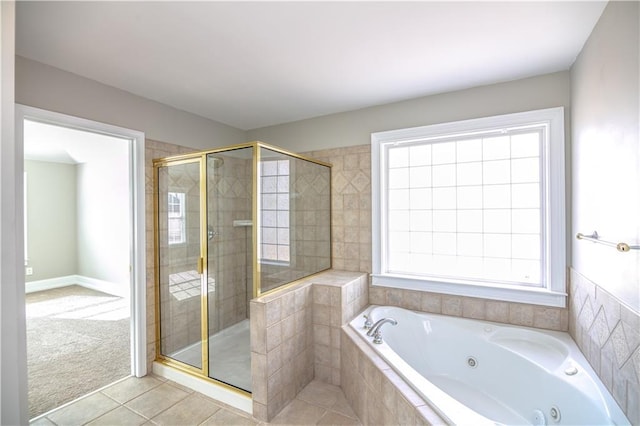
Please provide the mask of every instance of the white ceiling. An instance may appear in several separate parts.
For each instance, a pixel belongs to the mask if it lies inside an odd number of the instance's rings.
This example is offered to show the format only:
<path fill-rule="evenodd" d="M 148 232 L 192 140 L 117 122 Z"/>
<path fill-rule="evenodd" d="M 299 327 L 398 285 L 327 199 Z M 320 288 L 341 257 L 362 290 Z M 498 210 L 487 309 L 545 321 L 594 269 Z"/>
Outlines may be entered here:
<path fill-rule="evenodd" d="M 19 1 L 17 7 L 17 54 L 24 56 L 172 106 L 244 130 L 429 95 L 569 69 L 605 7 L 606 2 L 592 1 L 480 2 L 203 2 L 43 2 Z"/>
<path fill-rule="evenodd" d="M 24 120 L 24 159 L 71 164 L 95 162 L 108 162 L 117 157 L 120 161 L 114 164 L 122 164 L 121 159 L 128 159 L 129 142 L 128 140 L 106 135 L 28 120 Z"/>

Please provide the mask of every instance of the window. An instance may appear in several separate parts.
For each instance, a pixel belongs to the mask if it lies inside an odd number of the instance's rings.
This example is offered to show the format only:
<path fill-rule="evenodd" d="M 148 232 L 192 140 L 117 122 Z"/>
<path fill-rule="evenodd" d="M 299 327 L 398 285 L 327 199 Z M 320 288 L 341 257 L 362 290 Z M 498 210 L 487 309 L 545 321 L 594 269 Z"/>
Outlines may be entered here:
<path fill-rule="evenodd" d="M 564 136 L 563 108 L 550 109 L 372 134 L 374 284 L 553 306 L 565 306 Z"/>
<path fill-rule="evenodd" d="M 186 194 L 181 192 L 168 192 L 168 242 L 170 245 L 175 244 L 182 244 L 186 242 Z"/>
<path fill-rule="evenodd" d="M 290 173 L 290 160 L 265 160 L 260 162 L 260 177 L 261 181 L 260 190 L 262 219 L 260 230 L 260 260 L 288 264 L 290 260 L 290 209 L 289 205 L 290 187 L 289 177 Z"/>

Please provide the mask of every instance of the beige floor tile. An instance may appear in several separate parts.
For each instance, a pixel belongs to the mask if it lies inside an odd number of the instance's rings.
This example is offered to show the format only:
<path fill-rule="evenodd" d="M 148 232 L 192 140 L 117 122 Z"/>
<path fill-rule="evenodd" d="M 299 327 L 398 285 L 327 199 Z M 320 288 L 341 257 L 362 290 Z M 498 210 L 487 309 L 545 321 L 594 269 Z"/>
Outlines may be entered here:
<path fill-rule="evenodd" d="M 231 411 L 226 409 L 221 409 L 199 426 L 212 426 L 216 425 L 233 426 L 254 426 L 258 424 L 256 421 L 250 418 L 242 416 Z"/>
<path fill-rule="evenodd" d="M 151 420 L 158 425 L 198 425 L 222 408 L 216 404 L 210 399 L 198 393 L 193 393 L 153 418 Z"/>
<path fill-rule="evenodd" d="M 48 415 L 49 419 L 58 425 L 82 425 L 116 408 L 119 404 L 102 393 L 96 393 L 79 400 Z"/>
<path fill-rule="evenodd" d="M 71 405 L 58 410 L 34 422 L 29 426 L 60 426 L 88 424 L 92 426 L 103 425 L 173 425 L 188 426 L 236 425 L 243 426 L 270 425 L 362 425 L 339 387 L 317 381 L 313 381 L 269 423 L 259 423 L 254 419 L 203 395 L 161 378 L 148 376 L 143 378 L 129 378 Z"/>
<path fill-rule="evenodd" d="M 350 417 L 344 416 L 338 413 L 332 412 L 327 412 L 317 423 L 317 425 L 353 425 L 357 426 L 361 425 L 360 421 Z"/>
<path fill-rule="evenodd" d="M 121 406 L 99 417 L 86 425 L 89 426 L 112 426 L 116 425 L 121 426 L 137 426 L 147 422 L 147 419 L 132 411 L 125 407 Z"/>
<path fill-rule="evenodd" d="M 342 392 L 337 398 L 336 402 L 331 408 L 332 411 L 336 412 L 345 416 L 360 420 Z"/>
<path fill-rule="evenodd" d="M 163 382 L 154 377 L 149 375 L 141 378 L 134 377 L 130 377 L 107 388 L 102 390 L 102 393 L 121 403 L 125 403 L 130 400 L 135 398 L 155 387 L 160 386 Z"/>
<path fill-rule="evenodd" d="M 167 409 L 179 401 L 187 397 L 188 393 L 167 383 L 164 383 L 156 387 L 126 403 L 125 406 L 142 415 L 147 418 L 152 418 L 161 412 Z"/>
<path fill-rule="evenodd" d="M 326 410 L 316 405 L 311 404 L 303 400 L 295 399 L 280 412 L 269 424 L 282 425 L 315 425 L 318 420 L 325 414 Z"/>
<path fill-rule="evenodd" d="M 339 387 L 315 380 L 310 383 L 298 394 L 296 398 L 327 409 L 331 409 L 335 404 L 340 396 L 343 396 L 343 392 Z"/>
<path fill-rule="evenodd" d="M 186 386 L 180 384 L 176 382 L 169 380 L 167 380 L 166 383 L 170 384 L 175 387 L 184 391 L 188 393 L 194 393 L 194 390 Z"/>

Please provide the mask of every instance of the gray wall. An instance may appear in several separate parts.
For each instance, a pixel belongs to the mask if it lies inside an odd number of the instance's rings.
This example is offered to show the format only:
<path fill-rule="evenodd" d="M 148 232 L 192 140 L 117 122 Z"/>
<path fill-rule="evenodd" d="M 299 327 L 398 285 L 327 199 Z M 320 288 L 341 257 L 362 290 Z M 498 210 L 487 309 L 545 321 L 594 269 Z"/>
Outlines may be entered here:
<path fill-rule="evenodd" d="M 381 131 L 420 126 L 445 122 L 560 106 L 570 106 L 569 79 L 569 72 L 565 71 L 526 79 L 419 98 L 411 100 L 379 106 L 253 130 L 247 132 L 248 140 L 260 140 L 298 152 L 305 152 L 309 151 L 358 145 L 370 144 L 371 133 Z M 569 121 L 564 124 L 569 130 Z"/>
<path fill-rule="evenodd" d="M 76 165 L 36 161 L 25 161 L 25 167 L 27 183 L 27 228 L 28 266 L 33 267 L 33 275 L 24 277 L 27 282 L 72 275 L 77 273 L 77 258 L 78 250 L 77 246 L 76 181 Z"/>
<path fill-rule="evenodd" d="M 35 61 L 16 56 L 16 82 L 15 86 L 16 102 L 21 104 L 145 132 L 146 138 L 177 144 L 198 149 L 206 149 L 244 142 L 246 135 L 244 131 L 192 114 L 165 105 Z"/>
<path fill-rule="evenodd" d="M 599 21 L 571 70 L 573 139 L 572 149 L 573 187 L 573 236 L 578 232 L 590 233 L 596 229 L 603 238 L 637 244 L 640 240 L 640 210 L 639 69 L 639 29 L 640 15 L 638 2 L 609 2 Z M 573 268 L 633 308 L 636 312 L 640 312 L 640 256 L 637 252 L 619 253 L 615 249 L 573 239 Z"/>
<path fill-rule="evenodd" d="M 104 136 L 104 142 L 100 148 L 100 155 L 83 164 L 67 164 L 28 160 L 24 161 L 27 174 L 27 235 L 29 266 L 33 268 L 33 275 L 25 277 L 27 282 L 63 277 L 71 275 L 79 275 L 117 285 L 126 293 L 129 282 L 131 217 L 130 213 L 128 157 L 129 141 Z"/>
<path fill-rule="evenodd" d="M 78 265 L 78 275 L 96 279 L 120 286 L 123 294 L 128 292 L 129 280 L 131 223 L 129 189 L 129 174 L 128 141 L 104 136 L 105 140 L 100 149 L 101 156 L 77 166 L 77 187 L 78 201 L 77 205 Z"/>

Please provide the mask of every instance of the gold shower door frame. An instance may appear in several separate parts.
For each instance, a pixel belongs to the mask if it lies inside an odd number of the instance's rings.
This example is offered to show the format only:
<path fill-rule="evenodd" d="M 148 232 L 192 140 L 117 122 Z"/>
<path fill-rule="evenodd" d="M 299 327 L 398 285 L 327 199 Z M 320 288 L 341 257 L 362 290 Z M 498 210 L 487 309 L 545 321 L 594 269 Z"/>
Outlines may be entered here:
<path fill-rule="evenodd" d="M 221 153 L 248 148 L 253 148 L 252 163 L 252 224 L 252 241 L 257 242 L 260 217 L 258 210 L 259 202 L 258 183 L 261 154 L 261 147 L 275 152 L 328 167 L 330 173 L 331 165 L 327 163 L 307 157 L 261 142 L 255 141 L 216 149 L 180 155 L 153 160 L 154 244 L 156 307 L 155 311 L 156 321 L 156 359 L 166 365 L 205 380 L 209 380 L 227 389 L 240 394 L 250 396 L 251 392 L 246 391 L 210 377 L 209 372 L 209 361 L 208 310 L 209 306 L 208 295 L 208 260 L 207 185 L 207 155 Z M 198 368 L 165 355 L 161 352 L 161 325 L 160 312 L 161 308 L 160 283 L 159 215 L 160 211 L 159 200 L 159 170 L 164 167 L 186 164 L 199 162 L 200 173 L 200 255 L 196 266 L 200 275 L 202 367 Z M 254 243 L 251 248 L 253 277 L 252 275 L 253 298 L 295 285 L 299 280 L 288 283 L 268 291 L 262 292 L 260 284 L 261 270 L 258 253 L 258 244 Z"/>
<path fill-rule="evenodd" d="M 227 389 L 240 394 L 250 396 L 251 392 L 246 391 L 221 381 L 217 380 L 209 375 L 209 316 L 208 277 L 208 243 L 207 196 L 208 192 L 207 167 L 207 155 L 226 152 L 246 148 L 253 148 L 252 174 L 256 176 L 258 164 L 259 150 L 256 143 L 246 143 L 218 149 L 157 159 L 153 160 L 154 204 L 154 248 L 156 287 L 156 356 L 157 360 L 168 366 L 205 380 L 209 380 Z M 200 214 L 199 218 L 200 230 L 200 254 L 196 267 L 200 277 L 200 318 L 202 355 L 201 368 L 180 361 L 162 353 L 161 325 L 160 260 L 159 224 L 160 202 L 159 172 L 161 168 L 180 165 L 198 162 L 200 171 Z M 253 179 L 251 199 L 253 224 L 257 222 L 257 207 L 258 203 L 256 179 Z M 252 283 L 253 293 L 250 298 L 256 297 L 260 294 L 257 275 L 254 272 Z M 255 243 L 251 251 L 253 270 L 256 272 L 257 256 Z M 252 239 L 256 242 L 257 234 L 255 225 L 252 230 Z"/>
<path fill-rule="evenodd" d="M 156 357 L 165 364 L 172 367 L 199 377 L 208 377 L 209 371 L 208 346 L 208 326 L 207 322 L 208 298 L 208 285 L 207 278 L 209 270 L 205 261 L 208 255 L 206 240 L 207 236 L 206 217 L 206 155 L 194 155 L 160 159 L 153 161 L 154 179 L 154 240 L 156 307 L 155 311 L 156 319 Z M 160 289 L 161 281 L 159 221 L 160 207 L 160 196 L 159 173 L 162 168 L 197 163 L 199 168 L 199 240 L 200 252 L 195 266 L 200 278 L 200 305 L 201 363 L 201 368 L 174 359 L 162 353 L 161 328 L 161 294 Z M 241 392 L 240 390 L 219 381 L 219 383 L 235 391 Z"/>

